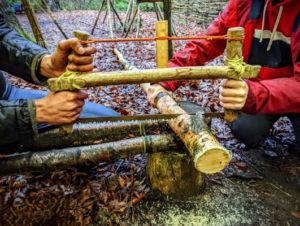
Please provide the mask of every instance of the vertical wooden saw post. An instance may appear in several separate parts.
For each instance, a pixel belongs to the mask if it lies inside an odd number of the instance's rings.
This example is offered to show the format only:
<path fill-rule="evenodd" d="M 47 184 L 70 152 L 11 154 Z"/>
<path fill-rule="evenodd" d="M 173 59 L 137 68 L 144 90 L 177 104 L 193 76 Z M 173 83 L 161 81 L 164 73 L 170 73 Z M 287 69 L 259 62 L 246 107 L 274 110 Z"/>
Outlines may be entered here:
<path fill-rule="evenodd" d="M 232 40 L 228 39 L 227 41 L 226 54 L 226 62 L 228 66 L 228 61 L 237 61 L 242 60 L 243 56 L 242 50 L 243 44 L 243 39 L 239 40 Z M 227 33 L 228 38 L 233 37 L 244 38 L 244 29 L 241 27 L 233 27 L 235 28 L 230 28 Z M 239 113 L 238 111 L 230 110 L 225 109 L 225 115 L 224 117 L 225 121 L 229 122 L 233 122 L 234 121 L 239 117 Z"/>
<path fill-rule="evenodd" d="M 78 30 L 74 30 L 73 33 L 74 37 L 78 38 L 79 40 L 84 41 L 88 40 L 88 39 L 90 35 L 89 33 L 84 31 Z M 73 124 L 67 124 L 69 125 L 64 125 L 60 127 L 60 132 L 65 133 L 71 133 L 73 129 Z M 85 46 L 84 44 L 83 46 Z"/>
<path fill-rule="evenodd" d="M 168 40 L 164 39 L 165 40 L 159 40 L 159 38 L 156 42 L 156 60 L 157 68 L 167 68 L 168 66 L 169 55 Z M 165 21 L 160 21 L 156 22 L 156 38 L 168 37 L 168 21 L 164 20 Z"/>

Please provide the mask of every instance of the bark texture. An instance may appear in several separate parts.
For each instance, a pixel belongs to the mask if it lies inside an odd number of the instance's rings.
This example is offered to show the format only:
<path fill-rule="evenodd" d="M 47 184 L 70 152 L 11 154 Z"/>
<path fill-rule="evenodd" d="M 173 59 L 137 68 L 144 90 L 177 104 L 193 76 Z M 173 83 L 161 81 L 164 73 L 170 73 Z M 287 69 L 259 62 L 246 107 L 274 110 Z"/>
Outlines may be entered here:
<path fill-rule="evenodd" d="M 173 195 L 179 198 L 183 198 L 192 195 L 196 195 L 202 192 L 205 186 L 205 176 L 201 173 L 195 169 L 193 162 L 186 154 L 176 153 L 172 152 L 168 152 L 164 153 L 163 152 L 150 154 L 148 158 L 147 172 L 152 188 L 158 190 L 166 195 Z"/>
<path fill-rule="evenodd" d="M 131 84 L 154 83 L 165 81 L 184 81 L 188 80 L 211 79 L 229 78 L 234 79 L 239 78 L 238 73 L 231 68 L 227 66 L 203 66 L 199 67 L 192 67 L 170 68 L 151 69 L 143 70 L 124 71 L 118 72 L 107 72 L 87 73 L 83 74 L 77 73 L 68 74 L 62 77 L 58 78 L 52 78 L 48 80 L 48 86 L 51 91 L 74 90 L 87 87 L 100 86 L 110 85 Z M 248 73 L 247 78 L 251 78 L 256 77 L 257 73 L 249 74 Z"/>
<path fill-rule="evenodd" d="M 163 152 L 172 150 L 176 150 L 177 145 L 173 135 L 156 135 L 152 136 L 147 136 L 114 142 L 102 144 L 61 149 L 57 149 L 41 152 L 31 152 L 0 158 L 0 175 L 4 175 L 23 174 L 27 172 L 44 172 L 50 170 L 57 170 L 72 166 L 75 167 L 96 164 L 101 161 L 108 161 L 116 159 L 125 158 L 133 155 L 152 152 Z"/>
<path fill-rule="evenodd" d="M 109 123 L 111 122 L 100 123 L 74 124 L 71 132 L 67 133 L 58 128 L 40 134 L 34 137 L 33 140 L 29 140 L 23 141 L 24 150 L 47 150 L 57 148 L 61 148 L 77 146 L 91 145 L 97 143 L 111 142 L 111 141 L 123 139 L 129 136 L 143 136 L 147 134 L 152 134 L 158 131 L 168 131 L 169 128 L 166 122 L 160 121 L 132 121 L 130 122 L 117 122 Z"/>

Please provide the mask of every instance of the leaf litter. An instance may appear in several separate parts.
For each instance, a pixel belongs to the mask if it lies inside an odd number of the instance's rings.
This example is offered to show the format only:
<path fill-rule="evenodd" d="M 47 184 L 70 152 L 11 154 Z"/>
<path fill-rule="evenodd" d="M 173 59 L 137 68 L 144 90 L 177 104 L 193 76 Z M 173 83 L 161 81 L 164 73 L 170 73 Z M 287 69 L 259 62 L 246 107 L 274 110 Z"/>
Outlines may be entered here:
<path fill-rule="evenodd" d="M 126 225 L 126 222 L 134 222 L 136 218 L 134 206 L 142 200 L 150 192 L 150 187 L 146 177 L 146 156 L 138 155 L 125 160 L 117 160 L 111 163 L 103 162 L 92 168 L 69 169 L 41 174 L 31 174 L 3 177 L 0 180 L 0 224 L 7 225 L 89 225 L 93 223 L 104 225 Z M 144 93 L 137 85 L 121 85 L 117 86 L 94 87 L 86 90 L 89 95 L 89 100 L 112 108 L 122 114 L 127 115 L 158 113 L 148 102 Z M 97 70 L 102 71 L 113 71 L 124 70 L 113 53 L 113 48 L 117 47 L 123 56 L 139 68 L 155 68 L 155 43 L 150 42 L 146 43 L 139 43 L 95 44 L 97 51 L 94 58 L 94 63 Z M 203 80 L 187 82 L 173 94 L 176 101 L 191 101 L 200 105 L 208 112 L 223 111 L 218 102 L 218 86 L 220 81 Z M 222 119 L 213 119 L 211 125 L 214 132 L 222 144 L 230 150 L 234 150 L 232 163 L 224 173 L 231 171 L 245 172 L 251 168 L 242 156 L 241 152 L 245 149 L 245 145 L 234 138 L 229 128 Z M 90 31 L 96 15 L 96 11 L 64 11 L 55 13 L 59 23 L 71 38 L 72 31 L 78 29 Z M 265 149 L 269 149 L 275 152 L 279 150 L 287 150 L 294 141 L 291 125 L 286 117 L 275 124 L 272 134 L 262 145 Z M 40 13 L 37 16 L 48 45 L 52 51 L 57 42 L 63 38 L 46 14 Z M 202 30 L 192 20 L 185 24 L 174 18 L 174 25 L 179 35 L 194 35 Z M 142 37 L 154 36 L 155 15 L 151 13 L 143 13 L 143 26 L 140 32 Z M 18 78 L 7 74 L 6 76 L 11 83 L 22 88 L 31 88 L 43 90 L 46 88 L 30 84 Z M 94 37 L 109 38 L 106 26 L 99 21 Z M 31 32 L 26 16 L 22 15 L 18 18 L 26 31 Z M 293 174 L 299 173 L 297 166 L 282 166 L 282 170 L 286 170 Z M 181 40 L 174 43 L 175 50 L 182 49 L 186 42 Z M 223 65 L 225 60 L 221 57 L 208 64 L 213 65 Z M 298 212 L 290 212 L 295 217 L 299 216 Z M 135 36 L 134 30 L 130 35 Z M 120 32 L 115 34 L 120 37 Z"/>

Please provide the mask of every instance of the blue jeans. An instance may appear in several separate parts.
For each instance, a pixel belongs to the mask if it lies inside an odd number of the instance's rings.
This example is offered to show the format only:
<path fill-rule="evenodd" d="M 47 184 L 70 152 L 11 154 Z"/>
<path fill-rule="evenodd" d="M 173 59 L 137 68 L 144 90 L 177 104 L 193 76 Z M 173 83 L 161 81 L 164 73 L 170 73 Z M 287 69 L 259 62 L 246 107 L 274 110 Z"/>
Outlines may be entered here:
<path fill-rule="evenodd" d="M 48 92 L 39 90 L 25 89 L 18 88 L 12 85 L 8 84 L 7 83 L 5 89 L 0 99 L 5 100 L 27 99 L 40 99 L 44 97 L 48 94 Z M 96 117 L 118 116 L 120 114 L 113 110 L 102 105 L 86 101 L 82 111 L 80 115 L 81 118 Z M 46 125 L 41 125 L 40 124 L 39 129 L 44 129 Z"/>

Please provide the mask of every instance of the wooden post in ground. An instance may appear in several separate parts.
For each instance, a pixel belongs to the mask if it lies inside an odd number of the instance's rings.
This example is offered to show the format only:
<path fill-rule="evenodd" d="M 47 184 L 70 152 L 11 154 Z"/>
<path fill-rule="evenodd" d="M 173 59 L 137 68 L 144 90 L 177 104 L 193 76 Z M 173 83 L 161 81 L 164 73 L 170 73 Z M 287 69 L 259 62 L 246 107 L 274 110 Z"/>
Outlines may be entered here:
<path fill-rule="evenodd" d="M 91 33 L 93 36 L 96 27 L 97 25 L 97 23 L 100 17 L 102 10 L 103 9 L 105 0 L 101 0 L 103 1 L 101 2 L 99 10 L 95 21 L 92 29 Z"/>
<path fill-rule="evenodd" d="M 166 68 L 168 67 L 169 53 L 169 49 L 168 40 L 157 40 L 156 43 L 156 64 L 157 68 Z M 169 33 L 169 28 L 168 21 L 164 20 L 165 21 L 160 21 L 156 22 L 156 38 L 167 37 Z"/>
<path fill-rule="evenodd" d="M 169 37 L 173 36 L 172 27 L 172 1 L 170 0 L 165 0 L 163 1 L 164 5 L 164 19 L 168 21 L 168 35 Z M 171 40 L 170 39 L 168 43 L 169 53 L 169 57 L 170 59 L 173 55 L 173 44 Z"/>
<path fill-rule="evenodd" d="M 178 198 L 183 198 L 200 194 L 204 190 L 205 186 L 205 175 L 196 170 L 193 163 L 192 159 L 186 154 L 173 152 L 159 152 L 157 153 L 148 154 L 147 171 L 148 176 L 153 190 L 158 190 L 162 193 L 166 195 L 170 195 L 174 196 Z"/>
<path fill-rule="evenodd" d="M 45 48 L 47 48 L 45 41 L 43 36 L 39 25 L 29 1 L 27 0 L 21 0 L 23 5 L 24 5 L 24 9 L 31 26 L 34 36 L 38 44 Z"/>
<path fill-rule="evenodd" d="M 54 14 L 53 13 L 45 0 L 41 0 L 42 4 L 45 6 L 46 10 L 41 6 L 40 8 L 44 11 L 49 15 L 53 22 L 57 27 L 61 33 L 64 37 L 66 39 L 68 39 L 68 37 L 56 19 Z"/>

